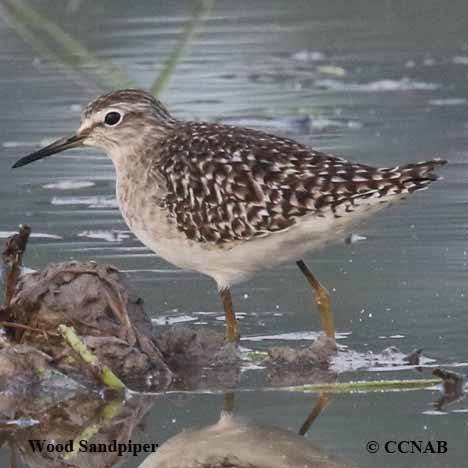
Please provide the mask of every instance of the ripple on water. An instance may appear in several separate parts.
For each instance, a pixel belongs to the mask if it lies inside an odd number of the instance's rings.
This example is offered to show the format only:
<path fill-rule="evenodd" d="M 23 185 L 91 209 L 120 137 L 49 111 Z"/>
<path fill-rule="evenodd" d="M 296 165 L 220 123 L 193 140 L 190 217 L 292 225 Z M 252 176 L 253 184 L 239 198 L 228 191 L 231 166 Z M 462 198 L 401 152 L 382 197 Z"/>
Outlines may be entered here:
<path fill-rule="evenodd" d="M 188 315 L 180 315 L 176 316 L 164 315 L 164 316 L 153 318 L 151 319 L 152 323 L 160 326 L 177 324 L 180 323 L 192 322 L 198 320 L 197 317 L 195 317 Z"/>
<path fill-rule="evenodd" d="M 52 205 L 85 205 L 91 208 L 118 208 L 118 203 L 116 199 L 111 197 L 105 196 L 78 197 L 77 197 L 69 196 L 71 197 L 54 197 L 50 200 Z"/>
<path fill-rule="evenodd" d="M 435 416 L 447 415 L 448 413 L 444 411 L 434 410 L 426 410 L 425 412 L 424 410 L 422 414 L 428 415 Z"/>
<path fill-rule="evenodd" d="M 272 335 L 250 336 L 241 337 L 241 341 L 249 341 L 256 342 L 273 340 L 288 341 L 312 341 L 317 339 L 321 334 L 321 333 L 309 331 L 302 331 L 298 332 L 294 332 Z M 352 333 L 349 332 L 345 332 L 341 333 L 336 333 L 336 339 L 344 339 Z"/>
<path fill-rule="evenodd" d="M 85 188 L 94 187 L 95 183 L 91 181 L 67 180 L 63 180 L 57 182 L 45 184 L 45 185 L 41 186 L 46 189 L 61 190 L 75 190 Z"/>
<path fill-rule="evenodd" d="M 77 234 L 78 237 L 84 238 L 97 239 L 104 240 L 108 242 L 121 242 L 124 240 L 128 239 L 132 236 L 128 231 L 112 230 L 90 230 L 86 231 L 83 231 Z"/>
<path fill-rule="evenodd" d="M 2 142 L 2 147 L 5 148 L 11 148 L 42 147 L 46 146 L 54 141 L 53 139 L 47 138 L 46 139 L 42 139 L 39 141 L 14 141 L 16 140 L 6 141 Z"/>
<path fill-rule="evenodd" d="M 440 99 L 432 99 L 428 101 L 429 104 L 435 106 L 452 106 L 465 105 L 468 101 L 464 98 L 442 98 Z"/>
<path fill-rule="evenodd" d="M 468 65 L 468 56 L 454 56 L 452 60 L 454 64 Z"/>
<path fill-rule="evenodd" d="M 238 117 L 220 120 L 222 123 L 244 127 L 254 127 L 260 129 L 275 129 L 287 132 L 295 132 L 300 133 L 309 132 L 313 130 L 321 130 L 331 128 L 344 128 L 357 129 L 362 128 L 362 124 L 358 121 L 354 120 L 338 119 L 334 119 L 318 116 L 304 115 L 306 116 L 288 116 L 275 118 L 255 117 Z"/>
<path fill-rule="evenodd" d="M 316 86 L 329 90 L 338 91 L 373 92 L 406 91 L 415 90 L 428 91 L 440 88 L 440 85 L 435 83 L 414 80 L 406 77 L 404 77 L 399 80 L 385 79 L 366 83 L 346 82 L 334 79 L 328 79 L 318 80 L 315 82 Z"/>
<path fill-rule="evenodd" d="M 293 53 L 291 56 L 291 59 L 303 62 L 321 61 L 325 60 L 325 56 L 322 52 L 318 51 L 313 51 L 305 49 Z"/>
<path fill-rule="evenodd" d="M 35 232 L 34 232 L 30 234 L 30 237 L 34 238 L 38 238 L 53 239 L 58 240 L 63 239 L 62 237 L 57 235 L 45 233 Z M 0 231 L 0 237 L 1 239 L 5 239 L 15 234 L 17 234 L 17 231 Z"/>

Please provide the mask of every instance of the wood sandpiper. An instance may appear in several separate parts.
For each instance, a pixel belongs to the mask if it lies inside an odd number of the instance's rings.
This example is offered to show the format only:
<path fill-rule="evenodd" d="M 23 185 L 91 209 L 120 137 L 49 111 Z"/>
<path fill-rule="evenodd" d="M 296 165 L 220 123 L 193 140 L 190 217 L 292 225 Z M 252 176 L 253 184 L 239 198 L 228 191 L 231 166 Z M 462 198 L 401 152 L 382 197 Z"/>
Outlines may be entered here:
<path fill-rule="evenodd" d="M 250 277 L 259 270 L 275 267 L 289 261 L 295 261 L 315 292 L 315 300 L 321 315 L 325 334 L 334 339 L 335 334 L 328 293 L 301 259 L 304 254 L 344 237 L 351 227 L 389 203 L 400 200 L 410 193 L 424 189 L 438 177 L 431 172 L 446 161 L 439 159 L 389 168 L 377 168 L 351 162 L 307 147 L 295 141 L 246 128 L 202 122 L 181 121 L 173 117 L 159 101 L 145 91 L 129 89 L 102 95 L 90 103 L 83 113 L 80 127 L 74 135 L 59 140 L 19 160 L 13 167 L 19 167 L 67 149 L 85 145 L 101 149 L 110 157 L 116 169 L 116 193 L 121 212 L 128 226 L 143 243 L 169 262 L 179 267 L 200 272 L 210 276 L 216 281 L 225 312 L 227 342 L 237 342 L 240 336 L 230 294 L 230 286 Z"/>

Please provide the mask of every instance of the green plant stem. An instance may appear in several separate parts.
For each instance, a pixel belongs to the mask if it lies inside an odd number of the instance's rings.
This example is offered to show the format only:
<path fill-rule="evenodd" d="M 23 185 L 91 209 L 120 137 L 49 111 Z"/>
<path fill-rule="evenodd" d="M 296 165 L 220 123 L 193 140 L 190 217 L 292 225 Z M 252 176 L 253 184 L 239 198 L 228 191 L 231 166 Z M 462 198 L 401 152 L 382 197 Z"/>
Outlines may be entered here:
<path fill-rule="evenodd" d="M 4 4 L 15 23 L 13 26 L 20 36 L 30 44 L 38 52 L 62 67 L 65 64 L 72 67 L 76 70 L 78 66 L 90 67 L 98 77 L 101 86 L 122 87 L 134 86 L 134 82 L 118 67 L 110 62 L 102 60 L 84 46 L 76 39 L 34 8 L 26 0 L 4 0 Z M 38 32 L 51 39 L 62 47 L 64 54 L 60 56 L 49 49 L 37 33 Z"/>
<path fill-rule="evenodd" d="M 209 14 L 214 4 L 214 0 L 199 0 L 199 6 L 195 10 L 191 20 L 187 24 L 173 51 L 167 60 L 160 74 L 150 87 L 150 91 L 154 96 L 158 97 L 167 85 L 177 65 L 180 61 L 184 53 L 191 43 L 197 29 L 202 20 Z"/>
<path fill-rule="evenodd" d="M 405 391 L 423 389 L 441 383 L 441 379 L 412 379 L 410 380 L 392 380 L 370 381 L 361 381 L 309 384 L 298 386 L 285 387 L 277 388 L 276 390 L 311 393 L 319 393 L 323 392 L 332 393 L 374 392 L 395 391 Z"/>
<path fill-rule="evenodd" d="M 101 364 L 98 359 L 86 346 L 80 339 L 73 328 L 62 324 L 58 328 L 60 333 L 72 349 L 79 355 L 81 359 L 99 379 L 102 384 L 108 389 L 122 391 L 126 390 L 126 386 L 113 372 L 110 368 Z"/>

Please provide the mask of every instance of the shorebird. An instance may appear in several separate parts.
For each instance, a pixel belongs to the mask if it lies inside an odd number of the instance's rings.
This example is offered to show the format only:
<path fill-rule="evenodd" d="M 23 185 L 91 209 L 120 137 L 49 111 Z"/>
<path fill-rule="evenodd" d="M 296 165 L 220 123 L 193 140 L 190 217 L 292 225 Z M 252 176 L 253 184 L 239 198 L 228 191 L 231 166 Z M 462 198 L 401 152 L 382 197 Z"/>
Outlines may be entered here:
<path fill-rule="evenodd" d="M 334 340 L 335 332 L 328 293 L 302 260 L 304 254 L 344 237 L 351 227 L 388 204 L 400 200 L 410 193 L 424 189 L 438 177 L 431 172 L 446 162 L 440 159 L 387 168 L 376 168 L 352 162 L 312 149 L 293 140 L 246 128 L 203 122 L 184 121 L 174 118 L 159 100 L 142 90 L 129 89 L 115 91 L 96 98 L 85 108 L 78 131 L 20 159 L 13 167 L 19 167 L 70 148 L 86 145 L 103 150 L 111 159 L 116 171 L 116 194 L 122 215 L 129 227 L 144 244 L 170 263 L 211 276 L 216 282 L 225 312 L 227 342 L 237 343 L 240 335 L 230 293 L 231 286 L 254 275 L 258 271 L 275 267 L 289 261 L 295 261 L 315 292 L 315 301 L 321 314 L 324 333 Z"/>

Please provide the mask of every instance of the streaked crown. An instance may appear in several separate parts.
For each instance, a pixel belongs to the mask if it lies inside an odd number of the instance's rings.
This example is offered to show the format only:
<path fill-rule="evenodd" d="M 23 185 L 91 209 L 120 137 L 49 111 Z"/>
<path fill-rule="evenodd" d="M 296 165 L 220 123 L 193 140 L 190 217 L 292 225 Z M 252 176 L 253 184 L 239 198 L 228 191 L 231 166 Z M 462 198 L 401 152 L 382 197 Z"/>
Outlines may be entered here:
<path fill-rule="evenodd" d="M 125 89 L 112 92 L 98 97 L 89 104 L 83 113 L 78 133 L 85 136 L 83 144 L 93 146 L 103 149 L 114 161 L 123 154 L 128 154 L 127 149 L 137 147 L 141 144 L 147 144 L 149 138 L 155 140 L 166 135 L 174 126 L 176 121 L 170 114 L 160 101 L 150 94 L 142 90 L 132 89 Z"/>
<path fill-rule="evenodd" d="M 100 96 L 89 103 L 84 112 L 83 119 L 89 118 L 93 115 L 112 108 L 120 109 L 127 114 L 142 114 L 146 116 L 150 116 L 159 120 L 173 122 L 173 118 L 161 102 L 148 92 L 137 89 L 125 89 L 108 93 Z"/>

